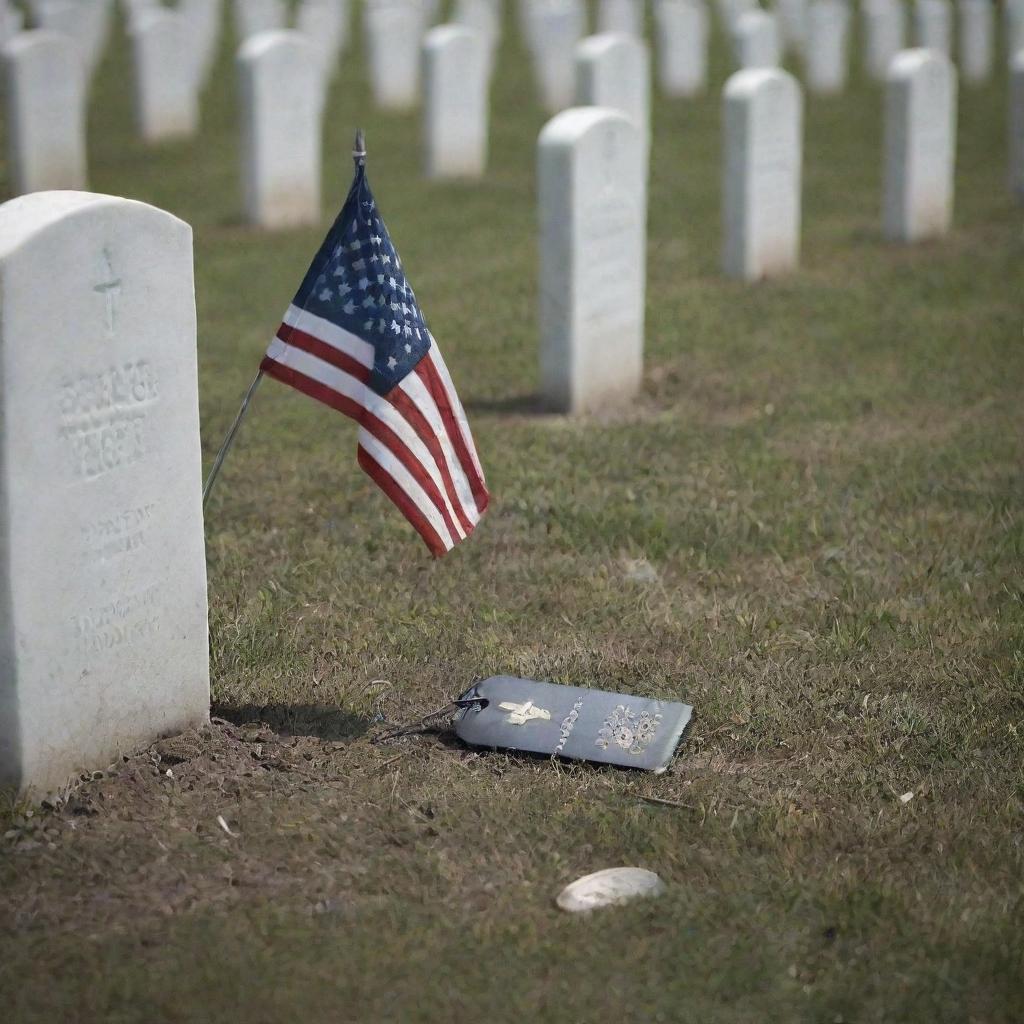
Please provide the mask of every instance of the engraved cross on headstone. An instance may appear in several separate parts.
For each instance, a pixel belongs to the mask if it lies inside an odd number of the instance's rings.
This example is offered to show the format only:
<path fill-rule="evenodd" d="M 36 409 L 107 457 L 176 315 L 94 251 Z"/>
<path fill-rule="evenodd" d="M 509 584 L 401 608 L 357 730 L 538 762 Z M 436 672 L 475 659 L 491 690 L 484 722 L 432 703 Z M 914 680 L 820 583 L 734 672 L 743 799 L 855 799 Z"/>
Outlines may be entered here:
<path fill-rule="evenodd" d="M 107 325 L 108 333 L 113 333 L 115 318 L 115 299 L 121 294 L 121 280 L 114 277 L 114 273 L 109 248 L 104 248 L 103 255 L 106 266 L 106 272 L 107 281 L 94 287 L 93 291 L 105 297 L 107 310 Z"/>

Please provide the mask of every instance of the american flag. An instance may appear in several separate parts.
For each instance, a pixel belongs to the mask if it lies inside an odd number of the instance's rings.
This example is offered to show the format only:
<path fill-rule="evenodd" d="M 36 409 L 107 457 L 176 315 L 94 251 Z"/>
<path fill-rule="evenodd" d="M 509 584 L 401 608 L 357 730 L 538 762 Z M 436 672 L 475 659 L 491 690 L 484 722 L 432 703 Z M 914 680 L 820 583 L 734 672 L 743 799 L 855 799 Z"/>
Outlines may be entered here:
<path fill-rule="evenodd" d="M 263 372 L 346 415 L 359 423 L 357 462 L 411 522 L 435 556 L 443 555 L 472 532 L 490 500 L 466 416 L 448 371 L 407 280 L 360 163 L 346 202 L 311 264 L 260 366 Z"/>

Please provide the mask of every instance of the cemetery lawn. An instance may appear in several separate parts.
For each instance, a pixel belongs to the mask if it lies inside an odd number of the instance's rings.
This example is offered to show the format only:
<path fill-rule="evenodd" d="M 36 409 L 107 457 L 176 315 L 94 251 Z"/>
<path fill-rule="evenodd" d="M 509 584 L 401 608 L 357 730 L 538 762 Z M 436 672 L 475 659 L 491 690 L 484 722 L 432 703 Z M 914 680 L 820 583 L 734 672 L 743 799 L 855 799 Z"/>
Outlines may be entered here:
<path fill-rule="evenodd" d="M 241 226 L 233 68 L 227 46 L 204 102 L 201 139 L 147 150 L 134 136 L 127 50 L 120 38 L 99 72 L 90 115 L 91 186 L 168 208 L 195 226 L 201 412 L 208 467 L 266 344 L 348 184 L 350 136 L 357 119 L 368 131 L 370 177 L 399 251 L 466 403 L 494 498 L 477 537 L 436 563 L 398 513 L 356 467 L 353 424 L 272 381 L 264 383 L 207 511 L 214 724 L 134 756 L 74 790 L 57 808 L 10 802 L 0 814 L 0 980 L 5 1021 L 821 1021 L 1015 1021 L 1024 999 L 1024 584 L 1021 215 L 1005 189 L 1005 79 L 961 92 L 955 231 L 944 243 L 897 249 L 879 240 L 881 93 L 855 75 L 843 98 L 807 98 L 803 269 L 789 279 L 749 288 L 719 275 L 719 95 L 727 60 L 719 38 L 707 97 L 655 104 L 645 391 L 634 408 L 576 421 L 537 414 L 535 138 L 544 121 L 510 17 L 494 87 L 491 171 L 482 183 L 433 185 L 420 178 L 419 117 L 371 114 L 361 56 L 347 58 L 327 106 L 324 227 L 263 236 Z M 696 721 L 670 771 L 660 777 L 468 750 L 436 735 L 374 745 L 373 736 L 436 709 L 475 680 L 500 672 L 681 700 L 695 705 Z M 578 875 L 620 863 L 651 867 L 669 883 L 666 897 L 579 919 L 553 908 L 558 889 Z"/>

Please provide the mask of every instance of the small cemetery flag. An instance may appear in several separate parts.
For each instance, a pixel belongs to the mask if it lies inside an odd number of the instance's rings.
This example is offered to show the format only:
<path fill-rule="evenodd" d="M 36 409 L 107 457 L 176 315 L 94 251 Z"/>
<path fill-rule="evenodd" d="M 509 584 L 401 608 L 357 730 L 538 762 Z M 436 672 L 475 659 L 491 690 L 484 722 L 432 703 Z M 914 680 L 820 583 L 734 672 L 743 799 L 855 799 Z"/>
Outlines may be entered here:
<path fill-rule="evenodd" d="M 489 496 L 466 416 L 438 347 L 428 328 L 378 210 L 361 160 L 346 202 L 310 266 L 260 367 L 264 372 L 355 420 L 359 425 L 357 462 L 411 522 L 435 556 L 443 555 L 471 533 L 488 505 Z"/>

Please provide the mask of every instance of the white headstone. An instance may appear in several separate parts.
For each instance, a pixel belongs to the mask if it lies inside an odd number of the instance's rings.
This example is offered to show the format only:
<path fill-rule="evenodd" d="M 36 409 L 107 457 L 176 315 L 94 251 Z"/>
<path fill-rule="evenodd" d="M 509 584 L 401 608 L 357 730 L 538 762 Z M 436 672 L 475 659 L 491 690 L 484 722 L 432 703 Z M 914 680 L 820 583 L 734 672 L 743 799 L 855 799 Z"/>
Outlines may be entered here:
<path fill-rule="evenodd" d="M 645 0 L 599 0 L 597 15 L 597 33 L 619 33 L 642 37 L 644 33 Z"/>
<path fill-rule="evenodd" d="M 1009 66 L 1010 79 L 1009 86 L 1008 121 L 1009 147 L 1009 173 L 1011 190 L 1019 200 L 1024 201 L 1024 47 L 1012 59 Z"/>
<path fill-rule="evenodd" d="M 149 142 L 193 135 L 198 128 L 199 114 L 197 91 L 199 85 L 191 57 L 188 24 L 183 15 L 166 10 L 155 10 L 139 18 L 131 34 L 134 80 L 136 122 L 141 137 Z"/>
<path fill-rule="evenodd" d="M 952 219 L 956 125 L 956 73 L 949 59 L 935 50 L 911 49 L 898 54 L 891 67 L 886 91 L 883 229 L 886 237 L 894 241 L 909 242 L 942 236 L 948 231 Z"/>
<path fill-rule="evenodd" d="M 746 280 L 756 280 L 794 270 L 799 261 L 801 210 L 802 142 L 802 95 L 797 81 L 785 71 L 767 68 L 743 70 L 729 77 L 723 92 L 723 270 L 728 276 Z"/>
<path fill-rule="evenodd" d="M 742 69 L 777 67 L 781 57 L 777 25 L 774 16 L 762 10 L 752 10 L 741 15 L 735 23 L 733 38 L 736 64 Z"/>
<path fill-rule="evenodd" d="M 382 108 L 397 110 L 412 108 L 419 102 L 421 46 L 426 24 L 426 11 L 420 0 L 365 0 L 363 15 L 372 91 L 376 104 Z"/>
<path fill-rule="evenodd" d="M 476 32 L 485 43 L 487 60 L 486 67 L 489 78 L 493 67 L 497 48 L 500 42 L 502 9 L 497 0 L 456 0 L 452 17 L 452 22 L 469 28 Z"/>
<path fill-rule="evenodd" d="M 683 97 L 696 95 L 704 90 L 707 77 L 708 15 L 704 0 L 656 0 L 654 11 L 658 52 L 658 80 L 663 93 L 671 97 Z"/>
<path fill-rule="evenodd" d="M 915 0 L 914 9 L 914 37 L 916 47 L 934 50 L 948 57 L 952 55 L 952 12 L 949 0 Z"/>
<path fill-rule="evenodd" d="M 532 0 L 527 10 L 530 46 L 536 78 L 543 104 L 548 111 L 556 112 L 572 104 L 575 91 L 575 50 L 586 31 L 586 9 L 581 0 Z"/>
<path fill-rule="evenodd" d="M 850 16 L 846 0 L 812 0 L 808 10 L 807 27 L 807 45 L 805 51 L 806 80 L 809 91 L 822 95 L 837 94 L 845 88 L 848 68 L 848 32 Z"/>
<path fill-rule="evenodd" d="M 991 76 L 993 55 L 994 11 L 992 0 L 957 0 L 959 27 L 959 72 L 963 81 L 974 84 L 986 81 Z"/>
<path fill-rule="evenodd" d="M 781 45 L 784 50 L 803 54 L 807 33 L 807 26 L 808 0 L 776 0 L 774 10 L 778 23 Z"/>
<path fill-rule="evenodd" d="M 202 88 L 208 79 L 216 59 L 221 35 L 222 9 L 221 0 L 179 0 L 177 11 L 185 20 L 189 42 L 188 47 L 188 54 L 193 67 L 193 75 L 198 88 Z"/>
<path fill-rule="evenodd" d="M 18 33 L 4 48 L 3 54 L 7 116 L 7 134 L 13 189 L 16 194 L 55 189 L 82 189 L 86 184 L 85 77 L 80 50 L 64 34 L 43 30 Z"/>
<path fill-rule="evenodd" d="M 906 12 L 901 0 L 864 0 L 861 7 L 861 17 L 863 44 L 863 62 L 866 75 L 876 81 L 885 81 L 892 60 L 904 47 L 906 28 Z"/>
<path fill-rule="evenodd" d="M 4 0 L 0 0 L 0 47 L 6 44 L 8 40 L 23 30 L 24 26 L 24 14 L 20 9 L 11 5 Z"/>
<path fill-rule="evenodd" d="M 236 37 L 241 42 L 258 33 L 283 29 L 286 24 L 286 8 L 283 0 L 234 0 L 233 9 Z"/>
<path fill-rule="evenodd" d="M 643 366 L 646 221 L 646 195 L 640 136 L 632 121 L 616 111 L 590 107 L 566 110 L 547 123 L 539 138 L 538 167 L 540 234 L 540 276 L 541 390 L 546 405 L 557 412 L 596 412 L 614 403 L 629 402 L 639 390 Z"/>
<path fill-rule="evenodd" d="M 639 130 L 646 162 L 651 137 L 650 92 L 650 61 L 646 44 L 636 36 L 611 33 L 605 33 L 589 37 L 581 42 L 577 48 L 577 106 L 597 106 L 620 111 L 632 120 Z"/>
<path fill-rule="evenodd" d="M 337 69 L 340 54 L 346 44 L 349 19 L 347 0 L 301 0 L 296 12 L 296 28 L 305 35 L 321 52 L 322 66 L 325 75 L 329 80 Z"/>
<path fill-rule="evenodd" d="M 323 83 L 319 51 L 304 35 L 291 29 L 254 35 L 243 44 L 238 54 L 242 126 L 242 164 L 245 208 L 248 222 L 267 228 L 281 228 L 319 222 L 321 197 L 321 154 Z"/>
<path fill-rule="evenodd" d="M 80 51 L 88 81 L 92 76 L 102 57 L 109 37 L 111 20 L 111 0 L 47 0 L 35 8 L 38 27 L 64 33 L 72 39 Z"/>
<path fill-rule="evenodd" d="M 717 0 L 717 8 L 721 24 L 726 33 L 731 36 L 735 30 L 737 21 L 743 14 L 761 9 L 757 0 Z"/>
<path fill-rule="evenodd" d="M 209 720 L 208 639 L 191 227 L 167 213 L 132 200 L 77 192 L 44 192 L 17 199 L 0 206 L 0 359 L 5 427 L 0 437 L 3 501 L 2 555 L 4 599 L 0 609 L 4 670 L 0 688 L 0 783 L 45 795 L 79 772 L 104 767 L 126 752 Z"/>
<path fill-rule="evenodd" d="M 460 177 L 477 177 L 483 174 L 487 163 L 489 106 L 488 43 L 477 32 L 460 25 L 443 25 L 429 30 L 424 39 L 424 80 L 425 84 L 424 125 L 426 174 L 433 178 Z"/>
<path fill-rule="evenodd" d="M 1024 0 L 1005 0 L 1003 7 L 1004 17 L 1005 50 L 1008 62 L 1013 60 L 1017 53 L 1024 48 Z"/>

